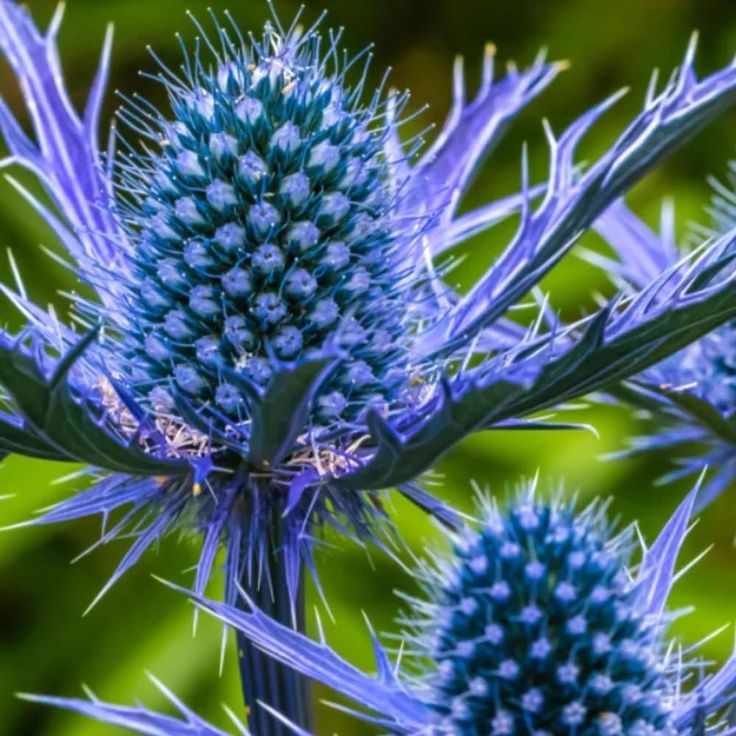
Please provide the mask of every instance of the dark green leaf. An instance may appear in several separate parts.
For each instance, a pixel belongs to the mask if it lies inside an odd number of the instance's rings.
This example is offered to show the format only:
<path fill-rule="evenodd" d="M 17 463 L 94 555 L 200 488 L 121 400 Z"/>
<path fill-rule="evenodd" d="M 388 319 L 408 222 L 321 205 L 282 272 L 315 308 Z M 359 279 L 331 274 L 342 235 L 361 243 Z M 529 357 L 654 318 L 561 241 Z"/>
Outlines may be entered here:
<path fill-rule="evenodd" d="M 38 435 L 27 423 L 21 422 L 16 423 L 0 418 L 0 452 L 19 454 L 39 458 L 53 460 L 66 460 L 66 455 L 55 448 Z"/>
<path fill-rule="evenodd" d="M 251 402 L 252 430 L 250 448 L 250 460 L 259 465 L 271 465 L 280 461 L 293 446 L 297 438 L 306 428 L 312 401 L 317 390 L 336 367 L 339 359 L 333 354 L 320 353 L 297 364 L 284 364 L 274 375 L 265 391 Z"/>
<path fill-rule="evenodd" d="M 13 347 L 0 344 L 0 381 L 27 422 L 35 437 L 55 453 L 54 458 L 87 463 L 110 470 L 138 475 L 169 474 L 187 472 L 188 466 L 181 462 L 157 459 L 145 453 L 143 449 L 112 434 L 105 426 L 105 420 L 99 415 L 99 410 L 88 401 L 74 395 L 68 380 L 69 371 L 98 334 L 93 329 L 61 358 L 51 378 L 47 379 L 31 356 L 20 345 Z M 24 447 L 15 434 L 15 452 Z"/>

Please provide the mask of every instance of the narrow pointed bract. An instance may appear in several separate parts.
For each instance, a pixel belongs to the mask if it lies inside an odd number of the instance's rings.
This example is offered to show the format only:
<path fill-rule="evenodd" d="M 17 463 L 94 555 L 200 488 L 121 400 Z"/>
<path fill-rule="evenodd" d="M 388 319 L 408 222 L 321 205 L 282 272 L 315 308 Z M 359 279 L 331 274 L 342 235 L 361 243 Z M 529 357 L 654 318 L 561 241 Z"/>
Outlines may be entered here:
<path fill-rule="evenodd" d="M 82 272 L 83 278 L 96 287 L 99 297 L 108 309 L 115 309 L 118 292 L 115 272 L 127 267 L 123 254 L 123 234 L 113 215 L 109 171 L 103 168 L 98 142 L 100 115 L 109 69 L 113 35 L 110 28 L 104 41 L 101 59 L 84 115 L 80 116 L 74 109 L 65 87 L 55 39 L 62 21 L 63 5 L 59 6 L 46 34 L 39 33 L 28 14 L 15 3 L 4 0 L 0 5 L 0 47 L 20 83 L 31 118 L 35 140 L 25 133 L 4 101 L 0 100 L 0 129 L 11 156 L 4 164 L 19 164 L 37 176 L 50 196 L 58 212 L 53 213 L 46 209 L 26 189 L 21 191 L 46 219 Z"/>
<path fill-rule="evenodd" d="M 139 705 L 134 707 L 114 705 L 103 702 L 90 693 L 90 700 L 23 694 L 19 695 L 23 699 L 46 705 L 78 712 L 99 722 L 122 727 L 132 732 L 152 736 L 229 736 L 228 732 L 221 730 L 206 722 L 190 709 L 166 687 L 155 678 L 151 677 L 152 681 L 180 713 L 181 717 L 177 717 L 155 712 Z M 233 733 L 242 736 L 249 736 L 249 731 L 232 715 Z"/>

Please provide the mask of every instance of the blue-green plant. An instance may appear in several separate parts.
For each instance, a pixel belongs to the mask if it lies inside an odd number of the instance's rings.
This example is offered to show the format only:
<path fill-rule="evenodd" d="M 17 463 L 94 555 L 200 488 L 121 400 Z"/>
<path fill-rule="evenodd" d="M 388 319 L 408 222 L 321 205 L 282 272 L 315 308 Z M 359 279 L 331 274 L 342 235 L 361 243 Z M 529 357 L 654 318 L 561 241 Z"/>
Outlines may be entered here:
<path fill-rule="evenodd" d="M 418 479 L 442 454 L 471 432 L 500 427 L 539 427 L 531 414 L 621 382 L 736 316 L 729 235 L 675 267 L 676 284 L 656 278 L 585 319 L 566 325 L 542 317 L 523 326 L 508 316 L 620 195 L 736 99 L 736 69 L 732 65 L 699 81 L 693 72 L 694 46 L 664 89 L 651 88 L 642 111 L 602 156 L 585 169 L 574 160 L 579 140 L 619 96 L 588 110 L 558 137 L 546 126 L 551 161 L 548 182 L 533 187 L 524 155 L 519 193 L 464 214 L 457 210 L 477 168 L 518 112 L 552 82 L 562 66 L 539 58 L 528 68 L 494 80 L 492 49 L 485 54 L 480 90 L 466 102 L 461 67 L 456 68 L 454 104 L 445 127 L 423 153 L 421 139 L 401 141 L 407 97 L 369 88 L 368 54 L 342 57 L 339 34 L 269 21 L 261 38 L 244 35 L 228 15 L 213 18 L 192 48 L 183 42 L 180 70 L 160 60 L 153 76 L 169 97 L 166 112 L 135 93 L 126 96 L 103 153 L 98 139 L 111 55 L 110 34 L 83 115 L 75 110 L 64 86 L 56 42 L 62 12 L 42 34 L 24 9 L 10 0 L 0 0 L 0 48 L 20 83 L 33 130 L 26 131 L 4 101 L 0 103 L 0 130 L 10 153 L 5 162 L 35 174 L 47 198 L 10 181 L 59 237 L 81 286 L 65 316 L 39 309 L 20 282 L 2 290 L 28 321 L 19 332 L 0 331 L 0 453 L 85 464 L 90 485 L 29 523 L 47 524 L 98 514 L 110 520 L 99 543 L 124 535 L 134 538 L 103 593 L 163 535 L 182 528 L 199 532 L 203 541 L 193 586 L 196 595 L 204 593 L 220 547 L 225 549 L 225 603 L 235 604 L 240 585 L 280 622 L 303 625 L 303 567 L 314 571 L 313 548 L 325 526 L 386 546 L 394 532 L 381 500 L 390 487 L 452 527 L 458 516 L 420 486 Z M 310 723 L 304 680 L 277 666 L 275 680 L 257 675 L 274 666 L 242 638 L 244 694 L 256 733 L 268 732 L 256 706 L 262 700 L 299 724 Z M 467 294 L 448 285 L 443 258 L 454 245 L 512 215 L 519 215 L 517 234 Z"/>

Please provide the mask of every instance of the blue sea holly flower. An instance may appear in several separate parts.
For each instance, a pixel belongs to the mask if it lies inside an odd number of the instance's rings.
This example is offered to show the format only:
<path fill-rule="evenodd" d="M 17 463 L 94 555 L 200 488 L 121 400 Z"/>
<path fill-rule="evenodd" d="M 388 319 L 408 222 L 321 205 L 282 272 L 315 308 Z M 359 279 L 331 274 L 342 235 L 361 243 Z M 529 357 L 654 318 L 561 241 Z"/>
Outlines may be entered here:
<path fill-rule="evenodd" d="M 625 453 L 665 449 L 678 452 L 677 467 L 662 480 L 667 481 L 701 473 L 706 468 L 712 469 L 709 481 L 704 485 L 698 501 L 699 508 L 707 505 L 733 484 L 736 474 L 736 323 L 731 319 L 677 353 L 650 367 L 614 392 L 617 399 L 625 399 L 641 410 L 645 417 L 656 424 L 656 432 L 633 439 Z M 660 231 L 656 232 L 643 222 L 622 201 L 615 203 L 600 219 L 595 227 L 614 249 L 618 261 L 590 254 L 590 258 L 606 269 L 625 290 L 634 291 L 658 271 L 669 283 L 657 298 L 667 300 L 669 288 L 677 283 L 679 267 L 696 238 L 706 237 L 723 242 L 732 241 L 736 232 L 731 211 L 733 196 L 727 187 L 716 182 L 717 192 L 711 208 L 713 222 L 708 226 L 694 226 L 683 244 L 677 244 L 674 233 L 674 207 L 669 203 L 663 206 Z M 728 245 L 729 258 L 733 258 L 733 245 Z"/>
<path fill-rule="evenodd" d="M 113 125 L 105 156 L 99 151 L 100 112 L 110 65 L 110 35 L 83 115 L 78 115 L 65 92 L 56 41 L 61 11 L 42 35 L 26 12 L 11 0 L 0 0 L 0 47 L 20 83 L 33 131 L 27 134 L 5 103 L 0 103 L 0 128 L 10 153 L 4 163 L 22 166 L 38 177 L 46 200 L 10 180 L 58 235 L 88 296 L 75 296 L 68 322 L 35 306 L 21 286 L 3 291 L 28 320 L 21 333 L 0 332 L 0 451 L 87 464 L 93 484 L 31 522 L 51 523 L 99 513 L 107 522 L 100 544 L 128 533 L 134 540 L 103 592 L 164 535 L 183 526 L 201 531 L 203 542 L 193 589 L 204 592 L 220 545 L 225 546 L 226 600 L 233 604 L 238 582 L 267 607 L 281 620 L 300 623 L 302 564 L 313 569 L 312 548 L 324 525 L 380 543 L 390 528 L 379 494 L 391 487 L 450 524 L 454 514 L 415 484 L 442 454 L 472 431 L 502 426 L 536 426 L 525 416 L 630 377 L 736 315 L 726 241 L 679 266 L 676 290 L 653 281 L 580 323 L 521 326 L 507 316 L 609 206 L 646 173 L 736 99 L 736 67 L 730 66 L 699 81 L 693 71 L 694 46 L 664 89 L 650 91 L 643 109 L 601 158 L 583 171 L 575 162 L 576 145 L 616 96 L 580 116 L 559 138 L 546 126 L 551 165 L 548 183 L 532 187 L 525 158 L 520 192 L 460 216 L 456 210 L 476 168 L 518 112 L 550 83 L 562 67 L 539 58 L 529 69 L 494 80 L 492 48 L 486 51 L 480 90 L 466 103 L 461 65 L 456 67 L 454 108 L 437 139 L 419 156 L 420 142 L 399 139 L 406 97 L 367 91 L 367 71 L 350 87 L 347 77 L 367 61 L 367 54 L 342 60 L 339 35 L 269 22 L 261 39 L 245 38 L 230 17 L 213 16 L 214 32 L 199 27 L 200 38 L 176 72 L 161 62 L 155 75 L 170 99 L 166 112 L 136 94 L 125 98 L 120 116 L 127 133 L 120 139 Z M 461 295 L 445 284 L 443 258 L 452 246 L 518 212 L 519 230 L 502 254 L 469 292 Z M 264 694 L 247 692 L 251 704 Z"/>
<path fill-rule="evenodd" d="M 678 613 L 667 609 L 667 600 L 676 578 L 676 559 L 689 528 L 697 487 L 678 507 L 650 548 L 643 548 L 639 564 L 631 565 L 638 546 L 633 526 L 619 531 L 606 520 L 606 505 L 597 501 L 577 512 L 574 500 L 538 498 L 533 486 L 525 488 L 504 512 L 494 503 L 486 503 L 481 525 L 454 534 L 451 555 L 437 554 L 417 571 L 425 591 L 420 598 L 408 597 L 409 611 L 400 621 L 407 627 L 405 656 L 415 660 L 405 675 L 390 660 L 373 634 L 378 674 L 365 675 L 333 652 L 324 641 L 312 641 L 274 621 L 251 603 L 249 612 L 194 596 L 198 605 L 244 633 L 275 658 L 329 686 L 372 713 L 354 712 L 392 733 L 494 736 L 504 733 L 670 735 L 731 733 L 725 714 L 736 683 L 736 654 L 713 674 L 684 651 L 666 632 Z"/>

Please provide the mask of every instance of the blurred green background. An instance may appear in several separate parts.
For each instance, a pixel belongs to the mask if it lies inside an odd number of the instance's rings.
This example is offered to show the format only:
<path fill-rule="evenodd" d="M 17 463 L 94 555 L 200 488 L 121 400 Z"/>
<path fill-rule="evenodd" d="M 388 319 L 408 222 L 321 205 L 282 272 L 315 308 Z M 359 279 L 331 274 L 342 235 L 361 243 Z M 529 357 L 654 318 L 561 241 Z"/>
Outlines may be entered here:
<path fill-rule="evenodd" d="M 528 140 L 535 181 L 545 177 L 546 155 L 540 120 L 545 115 L 558 131 L 589 106 L 624 85 L 633 89 L 596 127 L 580 149 L 587 159 L 602 151 L 640 107 L 650 71 L 659 66 L 666 74 L 680 60 L 692 29 L 702 32 L 698 66 L 702 73 L 727 63 L 736 50 L 736 5 L 730 0 L 557 0 L 374 0 L 370 1 L 308 0 L 307 20 L 327 7 L 330 25 L 347 27 L 346 42 L 354 50 L 376 41 L 374 80 L 391 64 L 393 85 L 413 89 L 413 105 L 432 105 L 415 127 L 441 121 L 449 103 L 451 62 L 455 53 L 465 54 L 470 92 L 477 82 L 484 41 L 497 43 L 500 60 L 528 64 L 540 46 L 547 46 L 553 58 L 569 58 L 573 67 L 527 110 L 483 170 L 465 204 L 466 208 L 518 187 L 520 148 Z M 152 671 L 205 716 L 224 726 L 222 702 L 240 711 L 234 657 L 228 657 L 222 677 L 218 674 L 219 626 L 204 619 L 193 639 L 191 606 L 151 579 L 152 572 L 183 583 L 196 555 L 196 543 L 166 539 L 159 554 L 148 554 L 87 617 L 81 615 L 124 551 L 124 543 L 114 543 L 70 566 L 70 561 L 95 540 L 100 526 L 93 520 L 57 527 L 4 532 L 0 536 L 0 734 L 11 736 L 89 736 L 113 731 L 73 715 L 51 711 L 14 699 L 14 691 L 78 695 L 84 682 L 103 698 L 162 707 L 162 700 L 143 674 Z M 614 497 L 613 508 L 625 521 L 638 519 L 650 539 L 681 497 L 687 485 L 659 488 L 653 483 L 673 459 L 664 455 L 605 462 L 599 456 L 617 449 L 642 427 L 630 411 L 611 407 L 576 409 L 572 416 L 595 425 L 599 433 L 491 433 L 465 441 L 439 464 L 437 493 L 461 508 L 471 510 L 471 479 L 502 495 L 521 478 L 540 472 L 542 486 L 556 486 L 564 479 L 567 490 Z M 60 43 L 69 87 L 76 102 L 81 104 L 93 73 L 106 21 L 114 21 L 117 32 L 111 87 L 160 97 L 160 90 L 138 77 L 138 70 L 153 67 L 144 49 L 150 42 L 164 59 L 179 63 L 174 31 L 194 36 L 185 9 L 203 15 L 208 5 L 225 8 L 218 0 L 70 0 Z M 325 623 L 330 641 L 357 665 L 371 668 L 370 644 L 360 612 L 365 609 L 379 630 L 390 631 L 399 606 L 394 589 L 412 590 L 412 577 L 378 553 L 367 554 L 355 545 L 344 545 L 320 561 L 321 574 L 335 621 Z M 696 604 L 698 611 L 677 625 L 691 643 L 736 616 L 736 595 L 732 581 L 736 496 L 732 492 L 703 514 L 687 545 L 690 556 L 713 544 L 705 560 L 677 586 L 675 605 Z M 661 197 L 671 193 L 677 202 L 681 232 L 689 220 L 703 219 L 707 174 L 723 175 L 733 150 L 734 111 L 714 124 L 637 188 L 630 199 L 650 222 L 656 222 Z M 5 248 L 12 248 L 30 293 L 39 300 L 65 304 L 55 293 L 73 282 L 38 246 L 55 246 L 54 237 L 8 185 L 0 182 L 0 276 L 10 279 Z M 0 503 L 0 522 L 14 523 L 72 492 L 75 484 L 57 482 L 70 468 L 10 458 L 0 469 L 0 494 L 15 494 Z M 612 292 L 604 277 L 573 257 L 546 280 L 554 305 L 571 318 L 592 306 L 592 292 Z M 507 226 L 475 239 L 463 249 L 471 255 L 452 277 L 466 287 L 511 234 Z M 395 505 L 397 524 L 415 551 L 438 543 L 438 532 L 406 504 Z M 364 734 L 372 730 L 320 705 L 317 733 Z M 240 0 L 229 7 L 244 29 L 259 29 L 268 14 L 265 2 Z M 731 646 L 731 636 L 725 633 L 705 646 L 706 655 L 722 660 Z M 0 89 L 15 109 L 21 109 L 17 90 L 4 66 L 0 74 Z M 53 0 L 33 0 L 35 17 L 47 21 L 54 7 Z M 20 324 L 8 304 L 0 305 L 0 323 Z M 277 4 L 282 19 L 290 20 L 297 4 L 283 0 Z M 591 235 L 585 244 L 600 246 Z M 116 105 L 111 92 L 108 113 Z"/>

